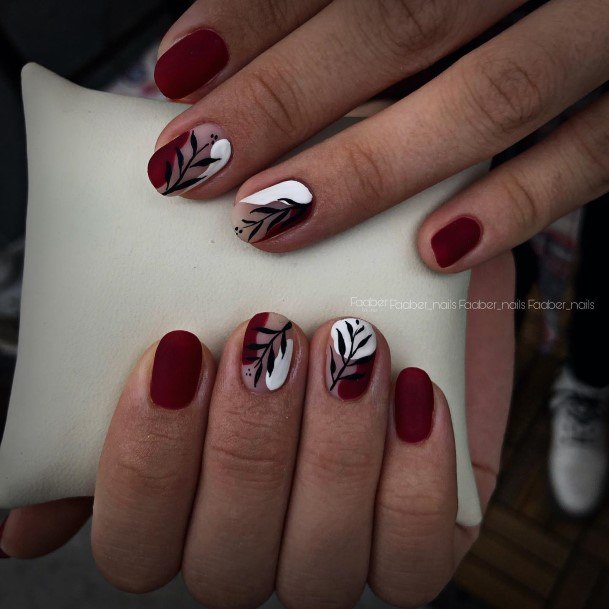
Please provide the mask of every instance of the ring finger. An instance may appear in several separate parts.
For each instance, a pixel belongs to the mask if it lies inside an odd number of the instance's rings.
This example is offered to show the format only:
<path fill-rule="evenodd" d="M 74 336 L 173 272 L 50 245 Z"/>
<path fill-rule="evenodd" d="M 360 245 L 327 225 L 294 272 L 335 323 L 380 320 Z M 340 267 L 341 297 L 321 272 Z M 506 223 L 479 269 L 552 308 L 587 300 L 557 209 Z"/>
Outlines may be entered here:
<path fill-rule="evenodd" d="M 371 545 L 374 500 L 383 454 L 390 381 L 390 356 L 386 340 L 368 323 L 358 319 L 348 318 L 324 325 L 316 333 L 311 344 L 307 392 L 297 464 L 284 534 L 277 580 L 277 592 L 285 605 L 294 609 L 311 607 L 311 598 L 320 606 L 346 607 L 355 605 L 365 584 Z"/>

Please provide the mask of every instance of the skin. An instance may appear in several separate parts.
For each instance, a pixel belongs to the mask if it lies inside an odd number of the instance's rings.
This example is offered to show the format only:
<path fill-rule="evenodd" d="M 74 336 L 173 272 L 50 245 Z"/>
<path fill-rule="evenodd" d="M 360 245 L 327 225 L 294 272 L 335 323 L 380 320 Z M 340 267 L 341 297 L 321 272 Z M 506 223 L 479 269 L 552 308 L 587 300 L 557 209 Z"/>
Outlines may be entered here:
<path fill-rule="evenodd" d="M 384 601 L 404 607 L 418 606 L 434 597 L 450 578 L 479 531 L 454 524 L 457 508 L 454 442 L 449 409 L 440 387 L 434 387 L 435 400 L 432 433 L 426 441 L 407 445 L 396 436 L 391 405 L 393 385 L 389 347 L 377 327 L 378 347 L 369 387 L 361 397 L 346 404 L 327 393 L 325 382 L 326 345 L 333 320 L 327 321 L 309 340 L 295 324 L 292 367 L 284 385 L 274 393 L 252 393 L 242 384 L 240 356 L 245 322 L 229 337 L 217 366 L 207 348 L 203 349 L 204 369 L 194 401 L 182 411 L 168 411 L 154 405 L 149 398 L 150 376 L 156 345 L 151 345 L 133 369 L 114 413 L 100 460 L 93 511 L 92 546 L 97 566 L 108 581 L 123 591 L 142 593 L 167 585 L 180 570 L 193 597 L 209 608 L 258 607 L 275 590 L 288 608 L 308 608 L 313 597 L 325 606 L 352 608 L 367 581 Z M 467 413 L 472 459 L 483 508 L 488 504 L 496 479 L 510 399 L 512 368 L 513 330 L 510 311 L 470 311 L 468 322 L 467 347 Z M 0 548 L 12 557 L 29 558 L 47 554 L 67 542 L 91 514 L 91 498 L 79 498 L 13 510 L 7 520 Z M 470 299 L 510 301 L 513 272 L 511 258 L 504 256 L 479 266 L 472 275 Z"/>
<path fill-rule="evenodd" d="M 315 211 L 305 223 L 254 246 L 274 253 L 297 249 L 357 224 L 462 169 L 493 156 L 528 135 L 609 79 L 609 5 L 602 0 L 552 0 L 470 52 L 429 82 L 423 72 L 524 4 L 524 0 L 383 0 L 310 0 L 298 3 L 287 0 L 199 0 L 173 25 L 161 44 L 160 55 L 186 34 L 200 27 L 212 27 L 226 38 L 232 59 L 217 77 L 184 100 L 195 104 L 169 123 L 160 135 L 157 148 L 201 122 L 210 121 L 223 125 L 230 136 L 235 154 L 229 165 L 211 180 L 185 194 L 189 198 L 208 199 L 238 186 L 237 200 L 279 181 L 296 178 L 309 185 L 315 196 Z M 490 173 L 432 213 L 420 228 L 418 246 L 422 258 L 433 270 L 450 273 L 470 268 L 521 243 L 559 217 L 609 190 L 609 166 L 605 149 L 609 132 L 609 96 L 604 94 L 591 106 L 579 110 L 547 139 Z M 409 78 L 408 96 L 365 121 L 269 169 L 269 164 L 356 106 L 405 78 Z M 435 233 L 461 215 L 476 218 L 482 228 L 482 239 L 472 251 L 447 269 L 438 267 L 430 243 Z"/>

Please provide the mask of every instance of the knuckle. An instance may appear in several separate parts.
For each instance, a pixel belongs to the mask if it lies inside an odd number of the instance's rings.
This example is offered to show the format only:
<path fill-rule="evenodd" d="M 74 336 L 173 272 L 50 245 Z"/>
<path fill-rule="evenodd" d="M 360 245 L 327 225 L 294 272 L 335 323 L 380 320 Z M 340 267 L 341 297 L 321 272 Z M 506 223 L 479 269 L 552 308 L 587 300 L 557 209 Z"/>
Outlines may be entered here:
<path fill-rule="evenodd" d="M 273 24 L 277 31 L 289 30 L 293 29 L 293 18 L 294 10 L 298 8 L 294 3 L 283 0 L 267 0 L 256 4 L 256 11 L 259 12 L 258 19 L 252 19 L 250 23 L 257 40 L 259 36 L 259 23 Z M 243 19 L 244 23 L 251 20 Z"/>
<path fill-rule="evenodd" d="M 584 157 L 584 163 L 592 168 L 594 176 L 591 181 L 591 186 L 593 190 L 597 190 L 601 186 L 604 190 L 609 184 L 609 155 L 606 153 L 609 148 L 609 121 L 600 121 L 590 124 L 585 120 L 574 120 L 567 124 L 571 130 L 570 134 L 578 151 Z"/>
<path fill-rule="evenodd" d="M 312 451 L 305 457 L 305 466 L 302 471 L 309 481 L 318 486 L 325 487 L 332 484 L 340 484 L 344 491 L 350 489 L 355 493 L 361 493 L 362 486 L 366 486 L 371 479 L 376 479 L 378 466 L 376 453 L 358 443 L 347 443 L 340 445 L 328 442 L 320 442 L 316 450 Z"/>
<path fill-rule="evenodd" d="M 446 495 L 440 492 L 436 493 L 431 493 L 413 488 L 407 493 L 394 492 L 390 494 L 386 493 L 381 493 L 377 501 L 377 511 L 380 517 L 387 518 L 396 530 L 396 535 L 400 536 L 409 532 L 415 527 L 421 530 L 433 530 L 438 524 L 446 520 L 447 511 L 450 507 Z"/>
<path fill-rule="evenodd" d="M 478 51 L 473 54 L 471 64 L 467 57 L 459 62 L 466 98 L 465 102 L 472 112 L 472 119 L 494 137 L 498 135 L 512 135 L 523 127 L 536 124 L 542 119 L 548 102 L 552 97 L 555 87 L 548 61 L 531 61 L 527 64 L 512 57 L 490 51 Z"/>
<path fill-rule="evenodd" d="M 542 205 L 534 191 L 525 180 L 521 179 L 518 173 L 507 171 L 502 178 L 502 187 L 506 192 L 510 207 L 508 211 L 514 224 L 513 229 L 522 237 L 534 234 L 539 229 L 545 226 L 551 221 L 546 207 Z"/>
<path fill-rule="evenodd" d="M 348 192 L 349 201 L 359 201 L 358 208 L 364 218 L 379 212 L 387 196 L 391 172 L 391 164 L 384 161 L 382 153 L 378 150 L 373 150 L 369 145 L 360 140 L 351 139 L 343 142 L 340 149 L 345 166 L 344 175 L 348 175 L 349 179 L 344 182 Z"/>
<path fill-rule="evenodd" d="M 431 49 L 446 38 L 454 24 L 454 17 L 457 4 L 450 0 L 380 0 L 364 3 L 367 14 L 358 20 L 372 48 L 376 48 L 385 61 L 388 57 L 402 65 L 407 56 L 420 53 Z M 421 61 L 420 56 L 412 58 Z"/>
<path fill-rule="evenodd" d="M 165 497 L 172 496 L 183 488 L 184 482 L 184 477 L 178 473 L 186 455 L 186 451 L 179 448 L 181 442 L 173 434 L 160 431 L 150 431 L 144 438 L 124 444 L 115 460 L 113 474 L 114 479 L 122 480 L 121 488 L 128 488 L 130 496 L 146 496 Z"/>
<path fill-rule="evenodd" d="M 272 491 L 281 488 L 285 482 L 287 469 L 290 463 L 280 433 L 273 423 L 265 422 L 253 414 L 233 413 L 231 417 L 236 419 L 231 431 L 220 432 L 210 439 L 208 455 L 224 476 L 252 485 L 258 488 Z"/>
<path fill-rule="evenodd" d="M 302 139 L 309 132 L 310 120 L 301 101 L 304 97 L 296 80 L 287 75 L 293 72 L 283 62 L 282 66 L 271 64 L 255 70 L 249 70 L 242 84 L 242 97 L 248 100 L 247 111 L 250 116 L 260 117 L 280 138 L 291 140 Z"/>

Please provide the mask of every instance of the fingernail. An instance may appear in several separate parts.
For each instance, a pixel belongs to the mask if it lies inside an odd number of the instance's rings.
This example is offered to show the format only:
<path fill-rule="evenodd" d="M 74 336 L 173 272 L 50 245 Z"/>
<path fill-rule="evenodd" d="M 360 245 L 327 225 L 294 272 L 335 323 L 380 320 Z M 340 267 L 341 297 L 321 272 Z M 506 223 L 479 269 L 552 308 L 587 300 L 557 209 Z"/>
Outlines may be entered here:
<path fill-rule="evenodd" d="M 246 387 L 258 393 L 264 393 L 274 391 L 282 387 L 286 380 L 290 369 L 294 343 L 292 325 L 291 321 L 279 314 L 266 312 L 255 315 L 249 322 L 245 332 L 242 353 L 242 378 Z"/>
<path fill-rule="evenodd" d="M 237 202 L 233 208 L 232 215 L 235 234 L 244 241 L 254 243 L 264 241 L 289 229 L 306 219 L 310 214 L 312 207 L 313 195 L 306 185 L 296 180 L 286 180 L 245 197 Z"/>
<path fill-rule="evenodd" d="M 4 531 L 5 525 L 8 519 L 8 516 L 0 525 L 0 541 L 1 543 L 2 536 Z M 0 559 L 7 559 L 11 557 L 5 553 L 0 549 Z"/>
<path fill-rule="evenodd" d="M 151 379 L 150 392 L 151 400 L 157 405 L 164 408 L 174 410 L 184 408 L 192 402 L 198 387 L 202 364 L 202 347 L 198 338 L 192 333 L 185 331 L 174 331 L 165 335 L 158 344 L 154 360 Z"/>
<path fill-rule="evenodd" d="M 409 443 L 416 443 L 427 439 L 431 433 L 434 403 L 433 385 L 427 373 L 418 368 L 411 367 L 401 371 L 397 379 L 395 389 L 395 422 L 397 435 L 402 440 Z"/>
<path fill-rule="evenodd" d="M 355 318 L 346 318 L 335 322 L 331 329 L 328 347 L 328 353 L 326 369 L 326 381 L 329 392 L 333 395 L 344 400 L 356 399 L 365 392 L 370 382 L 377 344 L 375 331 L 368 322 Z"/>
<path fill-rule="evenodd" d="M 229 59 L 229 55 L 227 45 L 221 36 L 213 30 L 204 28 L 192 32 L 179 40 L 171 47 L 157 60 L 154 75 L 157 86 L 164 95 L 171 99 L 181 99 L 192 93 L 208 82 L 225 67 Z"/>
<path fill-rule="evenodd" d="M 482 232 L 480 224 L 474 218 L 468 217 L 461 217 L 456 219 L 435 233 L 431 240 L 431 245 L 438 265 L 442 268 L 450 266 L 459 260 L 469 252 L 476 247 L 480 240 Z"/>
<path fill-rule="evenodd" d="M 224 130 L 216 124 L 206 123 L 197 126 L 179 136 L 156 151 L 148 162 L 148 175 L 151 182 L 160 194 L 167 196 L 174 196 L 183 194 L 189 190 L 207 181 L 225 167 L 231 157 L 232 148 Z"/>

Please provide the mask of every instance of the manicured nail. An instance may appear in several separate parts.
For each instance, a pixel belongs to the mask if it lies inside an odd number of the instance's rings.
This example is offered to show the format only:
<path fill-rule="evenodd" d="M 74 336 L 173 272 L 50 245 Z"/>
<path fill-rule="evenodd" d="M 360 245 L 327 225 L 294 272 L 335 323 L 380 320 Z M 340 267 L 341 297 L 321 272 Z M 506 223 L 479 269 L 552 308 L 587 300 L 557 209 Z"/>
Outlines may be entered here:
<path fill-rule="evenodd" d="M 160 194 L 167 196 L 180 195 L 197 186 L 207 181 L 225 167 L 230 159 L 232 152 L 231 144 L 222 128 L 215 124 L 207 123 L 195 127 L 191 130 L 182 134 L 156 151 L 148 162 L 148 175 L 151 182 Z"/>
<path fill-rule="evenodd" d="M 431 433 L 434 403 L 433 385 L 427 373 L 418 368 L 411 367 L 401 371 L 396 381 L 394 402 L 395 406 L 395 422 L 397 435 L 402 440 L 409 443 L 416 443 L 427 439 Z"/>
<path fill-rule="evenodd" d="M 431 239 L 431 245 L 438 265 L 442 268 L 450 266 L 459 260 L 469 252 L 476 247 L 480 240 L 482 232 L 481 227 L 477 220 L 470 217 L 461 217 L 456 219 L 438 231 Z"/>
<path fill-rule="evenodd" d="M 331 394 L 344 400 L 355 399 L 361 396 L 366 390 L 369 384 L 375 357 L 377 344 L 375 331 L 369 323 L 360 319 L 352 318 L 346 318 L 335 322 L 331 328 L 326 369 L 326 383 Z"/>
<path fill-rule="evenodd" d="M 1 541 L 4 530 L 5 525 L 8 519 L 7 517 L 0 525 L 0 541 Z M 10 558 L 9 556 L 0 549 L 0 559 L 5 559 Z"/>
<path fill-rule="evenodd" d="M 174 410 L 184 408 L 192 402 L 198 387 L 202 364 L 202 347 L 198 338 L 192 333 L 185 331 L 174 331 L 165 335 L 158 344 L 154 360 L 151 379 L 150 392 L 151 400 L 157 405 L 164 408 Z"/>
<path fill-rule="evenodd" d="M 287 180 L 274 185 L 247 196 L 237 202 L 233 208 L 232 215 L 235 234 L 244 241 L 254 243 L 266 240 L 281 233 L 306 219 L 310 214 L 312 207 L 313 196 L 310 190 L 302 183 L 295 180 Z"/>
<path fill-rule="evenodd" d="M 229 59 L 228 47 L 222 37 L 214 31 L 209 29 L 200 29 L 192 32 L 179 40 L 158 59 L 155 69 L 154 76 L 157 86 L 164 95 L 172 99 L 181 99 L 194 92 L 209 81 L 225 67 Z"/>
<path fill-rule="evenodd" d="M 294 343 L 292 325 L 291 321 L 279 314 L 266 312 L 255 315 L 249 322 L 245 332 L 242 353 L 242 377 L 246 387 L 258 393 L 274 391 L 283 386 L 289 373 Z"/>

